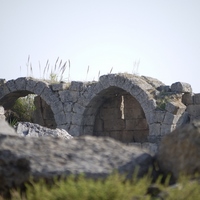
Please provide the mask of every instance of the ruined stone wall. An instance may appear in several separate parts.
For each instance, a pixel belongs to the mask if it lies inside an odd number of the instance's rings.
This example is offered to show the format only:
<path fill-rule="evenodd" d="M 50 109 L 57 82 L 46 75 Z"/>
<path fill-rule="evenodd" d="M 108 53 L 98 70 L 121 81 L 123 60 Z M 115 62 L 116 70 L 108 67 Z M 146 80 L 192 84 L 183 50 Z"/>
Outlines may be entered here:
<path fill-rule="evenodd" d="M 50 107 L 40 96 L 36 96 L 34 99 L 34 104 L 36 108 L 35 112 L 34 110 L 33 123 L 35 123 L 45 127 L 52 128 L 52 129 L 56 128 L 56 124 L 55 122 L 54 115 Z"/>
<path fill-rule="evenodd" d="M 193 94 L 191 86 L 186 83 L 177 82 L 168 87 L 160 81 L 151 77 L 139 76 L 128 74 L 109 74 L 100 77 L 97 82 L 84 82 L 72 81 L 70 84 L 65 82 L 54 84 L 41 80 L 30 78 L 19 78 L 15 80 L 3 81 L 0 82 L 0 103 L 5 109 L 9 109 L 14 103 L 17 98 L 30 94 L 34 94 L 38 95 L 38 107 L 40 111 L 37 112 L 39 122 L 46 126 L 62 128 L 68 131 L 72 136 L 89 135 L 104 136 L 104 135 L 112 137 L 121 141 L 135 144 L 145 146 L 158 144 L 161 138 L 166 134 L 172 131 L 178 127 L 195 119 L 200 118 L 200 94 Z"/>
<path fill-rule="evenodd" d="M 96 136 L 108 136 L 118 140 L 126 143 L 135 142 L 148 142 L 148 135 L 149 131 L 147 122 L 145 116 L 144 112 L 136 99 L 126 92 L 123 92 L 119 95 L 108 98 L 105 103 L 101 105 L 97 113 L 94 125 L 94 130 L 93 134 Z"/>

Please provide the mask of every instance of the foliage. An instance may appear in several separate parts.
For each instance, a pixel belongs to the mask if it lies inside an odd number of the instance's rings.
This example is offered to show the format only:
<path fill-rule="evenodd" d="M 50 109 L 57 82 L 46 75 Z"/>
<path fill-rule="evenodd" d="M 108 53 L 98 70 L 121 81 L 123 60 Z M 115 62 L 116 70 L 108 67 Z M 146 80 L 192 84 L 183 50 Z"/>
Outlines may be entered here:
<path fill-rule="evenodd" d="M 16 112 L 18 114 L 19 118 L 18 120 L 21 121 L 27 121 L 32 122 L 32 119 L 35 108 L 34 101 L 34 96 L 36 95 L 30 94 L 24 97 L 21 97 L 17 99 L 12 109 L 12 111 Z"/>
<path fill-rule="evenodd" d="M 133 178 L 132 180 L 126 180 L 124 176 L 123 176 L 116 173 L 109 176 L 108 178 L 95 180 L 93 179 L 87 178 L 83 175 L 76 176 L 72 175 L 64 179 L 58 180 L 54 179 L 54 183 L 47 184 L 43 179 L 36 183 L 30 180 L 31 184 L 27 184 L 27 191 L 23 196 L 27 197 L 22 199 L 33 200 L 73 200 L 71 199 L 80 200 L 145 200 L 158 200 L 162 199 L 167 200 L 173 200 L 177 199 L 182 200 L 190 200 L 199 199 L 200 193 L 198 180 L 190 180 L 186 177 L 182 177 L 175 185 L 169 185 L 169 179 L 167 179 L 163 185 L 161 182 L 162 177 L 159 178 L 156 183 L 152 184 L 150 177 L 146 176 L 140 179 Z M 11 193 L 12 195 L 12 199 L 19 200 L 23 197 L 20 196 L 20 191 L 13 190 Z M 154 188 L 154 189 L 150 191 L 150 188 Z M 0 197 L 0 200 L 4 199 Z"/>

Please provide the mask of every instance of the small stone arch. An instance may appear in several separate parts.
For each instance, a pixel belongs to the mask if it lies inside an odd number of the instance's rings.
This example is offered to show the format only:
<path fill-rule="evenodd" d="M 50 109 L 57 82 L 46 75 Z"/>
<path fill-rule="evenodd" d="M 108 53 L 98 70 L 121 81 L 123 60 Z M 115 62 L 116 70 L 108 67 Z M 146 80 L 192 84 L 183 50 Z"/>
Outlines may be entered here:
<path fill-rule="evenodd" d="M 149 125 L 151 121 L 151 113 L 156 107 L 156 103 L 149 91 L 156 90 L 153 86 L 147 83 L 142 77 L 131 75 L 127 76 L 123 74 L 111 74 L 105 75 L 100 77 L 99 82 L 88 88 L 86 100 L 87 98 L 89 103 L 85 106 L 85 110 L 83 114 L 81 135 L 87 134 L 92 135 L 109 135 L 111 134 L 104 131 L 100 131 L 102 127 L 97 127 L 102 125 L 96 121 L 100 120 L 100 114 L 102 107 L 107 101 L 108 105 L 110 100 L 118 96 L 120 98 L 115 102 L 111 101 L 111 103 L 115 103 L 118 101 L 118 107 L 119 105 L 119 100 L 123 101 L 122 97 L 124 97 L 135 103 L 139 109 L 139 113 L 143 116 L 140 122 L 143 123 L 142 128 L 143 129 L 141 138 L 133 139 L 138 137 L 130 137 L 132 138 L 125 137 L 124 142 L 147 142 L 149 133 L 151 128 Z M 129 132 L 131 132 L 131 127 L 134 127 L 130 124 L 134 120 L 133 118 L 132 121 L 129 121 Z M 121 140 L 118 134 L 115 138 Z M 118 122 L 123 124 L 128 122 L 124 122 Z M 127 128 L 124 130 L 128 132 Z"/>
<path fill-rule="evenodd" d="M 55 125 L 59 124 L 56 117 L 55 117 L 58 111 L 59 110 L 54 107 L 57 107 L 52 105 L 54 105 L 59 101 L 58 97 L 51 89 L 48 83 L 47 82 L 31 78 L 23 77 L 22 77 L 15 80 L 10 80 L 1 85 L 0 86 L 0 105 L 1 105 L 6 109 L 13 106 L 15 102 L 19 97 L 23 97 L 28 95 L 29 94 L 35 94 L 39 96 L 49 107 L 52 111 L 55 122 Z"/>

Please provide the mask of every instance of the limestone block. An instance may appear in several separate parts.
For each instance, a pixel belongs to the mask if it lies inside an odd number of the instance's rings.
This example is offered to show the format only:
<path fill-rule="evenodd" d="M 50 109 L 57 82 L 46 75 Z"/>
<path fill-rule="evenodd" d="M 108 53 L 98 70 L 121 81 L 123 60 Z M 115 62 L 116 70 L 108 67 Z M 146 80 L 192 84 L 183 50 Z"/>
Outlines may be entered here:
<path fill-rule="evenodd" d="M 151 143 L 159 144 L 161 140 L 162 136 L 160 135 L 149 135 L 148 138 L 148 142 Z"/>
<path fill-rule="evenodd" d="M 6 82 L 6 85 L 10 91 L 11 92 L 18 90 L 17 89 L 15 83 L 15 81 L 14 80 L 10 80 Z"/>
<path fill-rule="evenodd" d="M 72 102 L 65 102 L 63 108 L 64 106 L 64 112 L 72 112 L 72 110 L 74 103 Z"/>
<path fill-rule="evenodd" d="M 188 105 L 187 107 L 187 111 L 189 114 L 190 115 L 194 117 L 196 117 L 200 116 L 200 105 Z"/>
<path fill-rule="evenodd" d="M 177 129 L 178 127 L 183 125 L 189 122 L 190 120 L 190 118 L 188 112 L 184 112 L 179 118 L 176 124 Z"/>
<path fill-rule="evenodd" d="M 25 90 L 26 88 L 26 83 L 27 83 L 25 78 L 19 78 L 15 80 L 15 83 L 17 90 Z"/>
<path fill-rule="evenodd" d="M 0 85 L 0 98 L 1 98 L 6 95 L 10 93 L 10 92 L 7 86 L 6 85 L 2 85 L 1 87 Z"/>
<path fill-rule="evenodd" d="M 37 80 L 29 79 L 28 78 L 26 86 L 26 90 L 31 91 L 31 92 L 34 91 L 34 88 L 38 82 Z"/>
<path fill-rule="evenodd" d="M 73 106 L 73 112 L 80 114 L 83 114 L 85 110 L 85 109 L 86 108 L 81 105 L 77 103 L 76 102 Z"/>
<path fill-rule="evenodd" d="M 146 113 L 153 112 L 155 109 L 156 111 L 157 106 L 156 101 L 155 99 L 149 99 L 146 101 L 141 103 L 141 105 L 143 109 L 143 111 L 144 109 Z"/>
<path fill-rule="evenodd" d="M 171 86 L 171 90 L 172 92 L 185 93 L 192 93 L 192 89 L 190 84 L 182 82 L 175 82 L 177 83 L 173 83 Z"/>
<path fill-rule="evenodd" d="M 63 103 L 68 102 L 77 102 L 79 94 L 78 92 L 74 91 L 64 90 L 66 91 L 59 91 L 59 93 L 61 100 Z"/>
<path fill-rule="evenodd" d="M 159 123 L 153 123 L 155 124 L 150 124 L 149 127 L 149 135 L 160 135 L 161 129 L 161 124 Z"/>
<path fill-rule="evenodd" d="M 78 125 L 70 125 L 70 130 L 69 131 L 70 135 L 75 136 L 75 137 L 80 135 L 80 128 L 82 128 Z"/>
<path fill-rule="evenodd" d="M 200 104 L 200 93 L 196 94 L 194 96 L 194 103 L 196 104 Z"/>
<path fill-rule="evenodd" d="M 57 84 L 51 84 L 51 87 L 53 91 L 61 91 L 66 89 L 70 83 L 59 83 Z"/>
<path fill-rule="evenodd" d="M 63 105 L 61 101 L 54 101 L 56 102 L 51 102 L 50 106 L 54 114 L 58 113 L 62 111 L 63 111 Z"/>
<path fill-rule="evenodd" d="M 116 140 L 124 142 L 122 139 L 122 132 L 118 131 L 110 131 L 110 137 Z"/>
<path fill-rule="evenodd" d="M 81 125 L 82 119 L 82 115 L 76 114 L 78 113 L 73 113 L 72 116 L 72 120 L 71 121 L 72 125 Z"/>
<path fill-rule="evenodd" d="M 149 113 L 150 122 L 148 123 L 162 123 L 164 119 L 166 111 L 158 110 L 156 110 Z"/>
<path fill-rule="evenodd" d="M 77 81 L 72 81 L 69 87 L 69 90 L 74 91 L 82 91 L 83 87 L 83 82 Z"/>
<path fill-rule="evenodd" d="M 133 131 L 133 141 L 136 142 L 142 142 L 140 143 L 147 142 L 148 141 L 148 137 L 149 131 L 147 130 L 139 131 L 141 130 L 135 130 L 137 131 Z"/>
<path fill-rule="evenodd" d="M 101 83 L 97 82 L 94 86 L 93 88 L 93 92 L 96 94 L 97 94 L 103 90 L 104 88 Z"/>
<path fill-rule="evenodd" d="M 175 131 L 176 125 L 173 125 L 163 124 L 161 126 L 161 135 L 165 135 L 172 132 L 174 129 Z"/>
<path fill-rule="evenodd" d="M 150 97 L 148 94 L 143 91 L 144 92 L 141 92 L 135 97 L 140 104 L 142 105 L 143 102 L 145 102 L 144 104 L 146 105 L 146 101 L 147 103 Z"/>
<path fill-rule="evenodd" d="M 112 117 L 115 116 L 115 118 L 121 118 L 122 114 L 119 108 L 118 109 L 116 108 L 108 108 L 110 107 L 102 109 L 100 111 L 100 117 L 106 120 L 114 118 Z"/>
<path fill-rule="evenodd" d="M 93 126 L 94 124 L 95 119 L 95 115 L 86 115 L 82 118 L 84 118 L 84 124 L 82 125 L 89 125 Z"/>
<path fill-rule="evenodd" d="M 163 123 L 166 124 L 170 125 L 175 124 L 177 123 L 180 117 L 180 115 L 173 115 L 172 113 L 166 112 Z"/>
<path fill-rule="evenodd" d="M 54 117 L 57 124 L 58 125 L 65 124 L 66 122 L 66 116 L 63 110 L 62 112 L 55 114 Z"/>
<path fill-rule="evenodd" d="M 116 119 L 112 118 L 114 119 L 105 120 L 104 123 L 104 129 L 107 130 L 123 130 L 125 127 L 125 123 L 123 119 Z"/>
<path fill-rule="evenodd" d="M 103 88 L 108 88 L 110 85 L 109 80 L 107 76 L 108 75 L 104 75 L 99 77 L 99 82 L 102 84 Z"/>
<path fill-rule="evenodd" d="M 165 110 L 175 115 L 177 114 L 178 115 L 182 114 L 186 109 L 186 106 L 182 103 L 179 101 L 176 101 L 172 102 L 168 102 L 166 105 Z"/>
<path fill-rule="evenodd" d="M 66 124 L 71 124 L 72 118 L 72 113 L 70 111 L 69 113 L 65 113 L 66 119 Z"/>
<path fill-rule="evenodd" d="M 129 120 L 130 119 L 126 120 L 125 119 L 126 129 L 127 130 L 141 130 L 148 129 L 148 125 L 146 119 L 133 119 Z"/>
<path fill-rule="evenodd" d="M 193 99 L 194 95 L 191 93 L 185 93 L 184 95 L 183 93 L 182 100 L 183 104 L 187 105 L 185 106 L 192 104 L 193 104 Z"/>
<path fill-rule="evenodd" d="M 43 82 L 38 82 L 35 87 L 34 89 L 34 93 L 38 95 L 40 95 L 44 89 L 44 88 L 48 87 L 47 83 Z"/>
<path fill-rule="evenodd" d="M 52 94 L 53 96 L 52 90 L 49 88 L 47 87 L 46 86 L 40 95 L 43 100 L 49 105 L 50 105 L 52 101 L 50 97 Z"/>
<path fill-rule="evenodd" d="M 170 92 L 171 91 L 170 86 L 162 85 L 158 87 L 157 86 L 157 90 L 159 90 L 161 92 Z"/>
<path fill-rule="evenodd" d="M 137 97 L 140 93 L 142 91 L 140 87 L 139 86 L 134 84 L 133 82 L 132 85 L 132 86 L 130 90 L 130 94 L 135 97 Z"/>

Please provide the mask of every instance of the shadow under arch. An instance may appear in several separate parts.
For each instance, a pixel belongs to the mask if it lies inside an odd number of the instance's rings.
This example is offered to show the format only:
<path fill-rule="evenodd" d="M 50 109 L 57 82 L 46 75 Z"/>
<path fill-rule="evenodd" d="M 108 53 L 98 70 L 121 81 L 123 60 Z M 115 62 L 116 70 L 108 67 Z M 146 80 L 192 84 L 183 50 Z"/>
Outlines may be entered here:
<path fill-rule="evenodd" d="M 128 92 L 120 88 L 115 86 L 110 87 L 101 91 L 97 96 L 92 99 L 84 113 L 82 126 L 83 128 L 83 134 L 91 135 L 96 136 L 108 136 L 125 143 L 138 142 L 142 143 L 148 141 L 149 129 L 145 114 L 141 106 L 137 100 Z"/>
<path fill-rule="evenodd" d="M 50 100 L 49 102 L 48 97 L 46 99 L 44 94 L 45 90 L 49 90 L 49 88 L 48 84 L 43 81 L 35 80 L 37 79 L 28 78 L 24 77 L 26 78 L 19 78 L 15 80 L 10 80 L 0 86 L 0 105 L 4 107 L 5 110 L 10 110 L 13 106 L 18 98 L 23 97 L 24 97 L 30 94 L 34 94 L 36 95 L 35 99 L 37 99 L 37 101 L 33 100 L 36 102 L 36 113 L 35 111 L 36 117 L 34 118 L 38 120 L 33 122 L 49 128 L 56 128 L 56 122 L 54 118 L 54 114 L 52 110 L 50 104 Z M 42 108 L 38 108 L 38 101 L 42 107 L 47 109 L 45 109 L 45 113 L 46 112 L 48 111 L 49 119 L 51 119 L 51 122 L 46 123 L 46 122 L 40 120 L 45 116 L 42 116 L 41 109 Z"/>
<path fill-rule="evenodd" d="M 134 123 L 139 123 L 142 127 L 143 130 L 142 137 L 135 137 L 129 136 L 125 137 L 124 141 L 132 142 L 137 141 L 143 142 L 147 141 L 147 135 L 152 134 L 153 130 L 151 125 L 152 123 L 152 114 L 156 108 L 156 102 L 153 95 L 152 91 L 156 91 L 157 85 L 161 83 L 156 81 L 157 79 L 148 80 L 148 78 L 130 74 L 108 74 L 100 77 L 98 82 L 92 86 L 88 87 L 88 91 L 86 92 L 85 99 L 87 99 L 87 103 L 83 106 L 85 106 L 81 123 L 80 135 L 96 135 L 103 134 L 107 135 L 110 133 L 102 132 L 101 133 L 102 125 L 105 131 L 105 126 L 104 119 L 102 123 L 98 122 L 102 120 L 101 117 L 101 110 L 105 105 L 105 103 L 111 101 L 110 105 L 117 103 L 110 100 L 117 96 L 119 96 L 118 111 L 119 112 L 121 105 L 122 99 L 123 95 L 124 106 L 127 108 L 124 107 L 124 118 L 126 129 L 134 130 L 136 134 L 136 129 L 133 129 Z M 125 119 L 125 115 L 129 115 L 134 109 L 133 107 L 138 109 L 142 117 L 136 117 L 136 113 L 134 116 L 135 122 L 131 121 L 131 116 L 128 122 Z M 135 102 L 135 106 L 127 106 L 128 99 L 133 102 Z M 111 111 L 112 109 L 109 110 L 111 116 L 115 117 L 117 115 Z M 104 107 L 104 112 L 108 114 L 108 113 Z M 130 124 L 129 128 L 127 128 L 127 124 Z M 105 115 L 103 119 L 107 118 L 105 113 Z M 119 139 L 119 135 L 115 138 Z M 114 123 L 118 126 L 117 122 Z M 119 116 L 122 114 L 118 114 Z M 123 130 L 121 129 L 119 132 Z"/>

